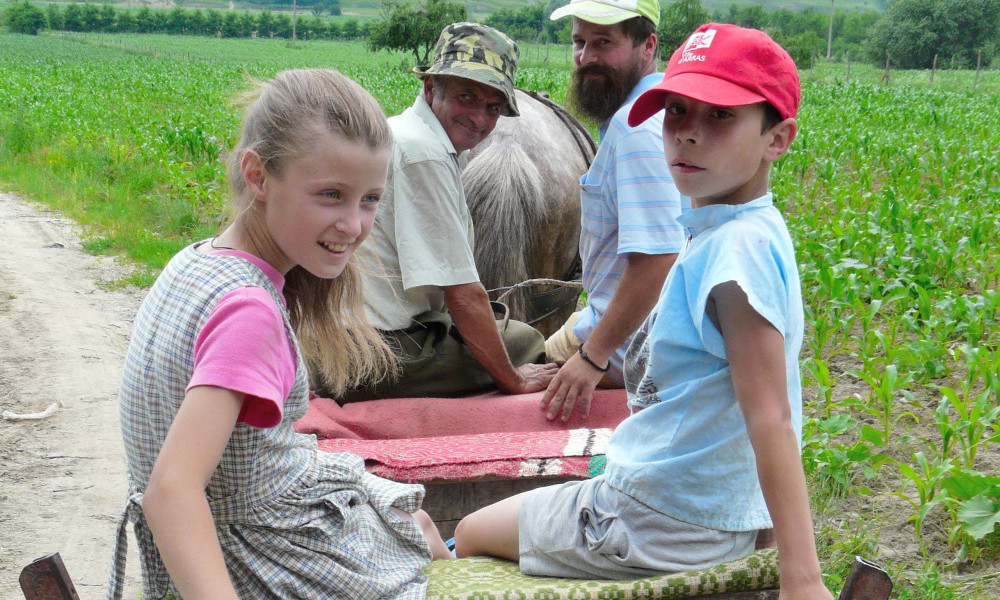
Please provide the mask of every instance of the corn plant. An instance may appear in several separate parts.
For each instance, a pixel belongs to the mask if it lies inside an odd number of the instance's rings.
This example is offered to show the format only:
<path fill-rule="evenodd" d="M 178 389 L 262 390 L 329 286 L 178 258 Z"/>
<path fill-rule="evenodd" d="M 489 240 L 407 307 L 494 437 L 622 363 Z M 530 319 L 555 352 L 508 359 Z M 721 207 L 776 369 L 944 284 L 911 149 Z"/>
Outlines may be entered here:
<path fill-rule="evenodd" d="M 915 512 L 909 519 L 914 523 L 916 536 L 922 552 L 926 558 L 927 552 L 923 537 L 923 525 L 926 518 L 932 509 L 939 504 L 948 499 L 948 494 L 943 488 L 943 483 L 953 467 L 951 459 L 938 456 L 928 459 L 923 452 L 916 452 L 913 456 L 915 467 L 903 461 L 894 461 L 900 473 L 905 479 L 905 488 L 894 493 L 911 505 Z M 911 484 L 916 494 L 915 500 L 907 491 Z"/>

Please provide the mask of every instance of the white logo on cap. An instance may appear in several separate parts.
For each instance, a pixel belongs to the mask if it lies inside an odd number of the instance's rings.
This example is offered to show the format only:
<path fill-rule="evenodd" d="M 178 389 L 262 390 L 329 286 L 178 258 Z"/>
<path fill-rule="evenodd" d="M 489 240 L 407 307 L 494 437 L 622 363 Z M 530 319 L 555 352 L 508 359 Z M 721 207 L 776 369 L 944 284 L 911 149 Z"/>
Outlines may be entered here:
<path fill-rule="evenodd" d="M 715 29 L 710 29 L 703 32 L 696 32 L 689 38 L 683 52 L 687 52 L 710 47 L 716 33 Z"/>
<path fill-rule="evenodd" d="M 694 33 L 689 39 L 682 52 L 682 56 L 677 65 L 693 61 L 702 62 L 706 60 L 705 55 L 695 54 L 694 51 L 705 49 L 710 47 L 715 36 L 716 30 L 710 29 L 703 32 Z"/>

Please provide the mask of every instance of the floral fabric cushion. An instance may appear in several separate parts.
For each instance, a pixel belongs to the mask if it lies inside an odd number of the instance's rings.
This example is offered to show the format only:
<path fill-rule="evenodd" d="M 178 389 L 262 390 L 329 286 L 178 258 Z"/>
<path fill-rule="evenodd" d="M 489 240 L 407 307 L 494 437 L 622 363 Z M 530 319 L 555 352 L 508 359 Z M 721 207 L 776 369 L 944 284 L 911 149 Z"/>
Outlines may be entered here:
<path fill-rule="evenodd" d="M 632 580 L 587 580 L 534 577 L 521 574 L 516 563 L 494 558 L 477 557 L 453 560 L 434 561 L 425 570 L 430 577 L 427 600 L 671 600 L 759 590 L 777 589 L 779 584 L 777 549 L 770 548 L 757 551 L 744 558 L 707 569 Z"/>

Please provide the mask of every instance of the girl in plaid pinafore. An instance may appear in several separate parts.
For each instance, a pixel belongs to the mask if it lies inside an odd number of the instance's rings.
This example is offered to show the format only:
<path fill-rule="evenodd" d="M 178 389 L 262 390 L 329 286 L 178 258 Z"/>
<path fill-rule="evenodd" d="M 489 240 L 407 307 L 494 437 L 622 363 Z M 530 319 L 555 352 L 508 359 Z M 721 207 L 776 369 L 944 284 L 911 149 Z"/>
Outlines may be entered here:
<path fill-rule="evenodd" d="M 450 556 L 428 516 L 420 509 L 423 487 L 392 482 L 367 474 L 359 456 L 318 452 L 314 438 L 295 433 L 292 424 L 306 413 L 310 387 L 300 340 L 328 385 L 341 391 L 392 367 L 391 352 L 363 317 L 357 273 L 349 257 L 370 231 L 387 172 L 391 137 L 384 115 L 373 98 L 354 82 L 333 70 L 286 70 L 250 94 L 240 141 L 230 157 L 229 175 L 237 210 L 233 222 L 219 237 L 187 247 L 172 259 L 144 299 L 133 328 L 120 388 L 120 415 L 128 465 L 129 497 L 120 522 L 108 598 L 122 598 L 128 523 L 132 523 L 141 556 L 144 599 L 160 599 L 170 591 L 180 598 L 424 598 L 427 580 L 421 569 L 433 558 Z"/>

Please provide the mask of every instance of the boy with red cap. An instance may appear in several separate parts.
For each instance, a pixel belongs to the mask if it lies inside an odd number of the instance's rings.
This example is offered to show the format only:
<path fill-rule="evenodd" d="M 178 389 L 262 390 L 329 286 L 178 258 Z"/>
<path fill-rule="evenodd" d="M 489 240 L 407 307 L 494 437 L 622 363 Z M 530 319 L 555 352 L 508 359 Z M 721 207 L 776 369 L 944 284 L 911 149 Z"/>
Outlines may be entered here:
<path fill-rule="evenodd" d="M 800 453 L 801 393 L 798 357 L 803 335 L 803 314 L 799 277 L 790 235 L 769 191 L 769 167 L 786 152 L 795 136 L 800 90 L 796 66 L 785 50 L 763 32 L 720 23 L 701 26 L 672 56 L 662 82 L 640 95 L 630 112 L 629 124 L 634 126 L 664 109 L 663 140 L 667 165 L 680 191 L 691 198 L 693 207 L 678 219 L 688 232 L 688 243 L 668 276 L 657 305 L 631 345 L 624 367 L 632 414 L 615 431 L 608 445 L 606 474 L 589 480 L 534 490 L 477 511 L 462 521 L 456 534 L 458 555 L 487 554 L 518 560 L 524 573 L 566 577 L 626 578 L 702 568 L 741 557 L 753 551 L 758 531 L 773 527 L 781 559 L 781 599 L 831 600 L 821 580 Z"/>

